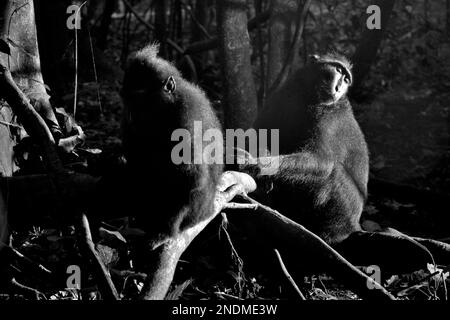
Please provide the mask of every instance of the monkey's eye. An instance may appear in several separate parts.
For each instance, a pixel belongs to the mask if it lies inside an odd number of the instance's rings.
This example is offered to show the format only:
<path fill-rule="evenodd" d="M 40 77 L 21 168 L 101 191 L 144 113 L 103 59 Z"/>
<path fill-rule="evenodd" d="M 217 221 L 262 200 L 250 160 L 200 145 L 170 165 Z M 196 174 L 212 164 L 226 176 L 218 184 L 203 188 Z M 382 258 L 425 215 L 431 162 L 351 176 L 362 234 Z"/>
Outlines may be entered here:
<path fill-rule="evenodd" d="M 310 55 L 309 58 L 312 62 L 318 62 L 320 57 L 318 56 L 320 55 L 313 54 L 315 55 Z"/>
<path fill-rule="evenodd" d="M 176 82 L 173 76 L 169 76 L 163 83 L 163 90 L 167 92 L 167 93 L 171 93 L 175 92 L 176 88 Z"/>
<path fill-rule="evenodd" d="M 350 81 L 349 77 L 345 76 L 344 78 L 344 82 L 347 84 L 351 83 L 350 82 Z"/>
<path fill-rule="evenodd" d="M 336 69 L 337 72 L 342 75 L 344 72 L 343 68 L 341 66 L 337 66 Z"/>

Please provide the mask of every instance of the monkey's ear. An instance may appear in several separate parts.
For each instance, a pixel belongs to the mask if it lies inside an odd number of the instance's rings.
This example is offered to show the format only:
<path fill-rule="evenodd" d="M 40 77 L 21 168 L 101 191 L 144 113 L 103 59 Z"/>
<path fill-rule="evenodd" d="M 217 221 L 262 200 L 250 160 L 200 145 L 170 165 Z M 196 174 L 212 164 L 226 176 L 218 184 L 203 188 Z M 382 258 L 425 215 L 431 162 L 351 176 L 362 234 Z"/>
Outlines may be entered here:
<path fill-rule="evenodd" d="M 319 61 L 320 58 L 319 55 L 315 54 L 314 55 L 310 55 L 309 58 L 311 62 L 315 62 Z"/>
<path fill-rule="evenodd" d="M 176 82 L 173 76 L 169 76 L 166 80 L 163 85 L 163 90 L 166 92 L 171 94 L 171 93 L 175 92 L 176 88 Z"/>

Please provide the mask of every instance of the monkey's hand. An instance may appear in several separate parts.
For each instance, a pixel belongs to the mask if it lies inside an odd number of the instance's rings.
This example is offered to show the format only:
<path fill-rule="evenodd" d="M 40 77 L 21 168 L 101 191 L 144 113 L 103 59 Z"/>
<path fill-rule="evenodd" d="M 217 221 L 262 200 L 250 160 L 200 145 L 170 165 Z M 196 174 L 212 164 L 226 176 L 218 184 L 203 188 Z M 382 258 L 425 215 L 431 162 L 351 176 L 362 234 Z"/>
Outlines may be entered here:
<path fill-rule="evenodd" d="M 227 170 L 232 170 L 246 173 L 253 177 L 260 175 L 260 170 L 257 158 L 253 157 L 250 153 L 245 150 L 238 148 L 233 148 L 227 156 Z"/>
<path fill-rule="evenodd" d="M 277 157 L 271 161 L 267 161 L 269 157 L 254 158 L 249 152 L 235 147 L 234 152 L 234 161 L 236 167 L 236 171 L 242 172 L 247 174 L 254 178 L 258 186 L 257 189 L 253 194 L 257 199 L 260 195 L 262 198 L 267 197 L 267 194 L 271 192 L 273 188 L 273 182 L 271 177 L 272 173 L 277 171 L 278 165 Z M 276 168 L 270 168 L 274 166 Z"/>
<path fill-rule="evenodd" d="M 261 170 L 258 164 L 250 163 L 244 163 L 246 164 L 241 164 L 239 165 L 239 169 L 238 171 L 246 173 L 254 178 L 258 177 L 260 175 L 261 171 Z"/>

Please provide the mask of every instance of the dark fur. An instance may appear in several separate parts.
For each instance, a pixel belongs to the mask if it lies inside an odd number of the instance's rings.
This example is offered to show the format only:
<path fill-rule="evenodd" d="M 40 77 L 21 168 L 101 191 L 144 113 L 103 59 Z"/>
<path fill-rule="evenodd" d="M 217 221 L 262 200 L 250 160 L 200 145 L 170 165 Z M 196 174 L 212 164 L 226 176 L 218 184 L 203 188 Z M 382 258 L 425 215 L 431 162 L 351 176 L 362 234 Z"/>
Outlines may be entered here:
<path fill-rule="evenodd" d="M 364 203 L 367 195 L 369 160 L 367 146 L 362 132 L 354 117 L 350 103 L 345 95 L 337 101 L 330 103 L 330 84 L 336 75 L 335 65 L 345 68 L 344 73 L 348 74 L 351 83 L 351 66 L 348 61 L 336 55 L 325 55 L 314 59 L 293 75 L 282 88 L 269 99 L 266 107 L 256 120 L 255 128 L 280 129 L 280 166 L 278 172 L 269 176 L 258 176 L 256 180 L 272 182 L 272 205 L 286 215 L 310 228 L 329 243 L 334 244 L 343 240 L 352 232 L 361 230 L 359 222 Z"/>
<path fill-rule="evenodd" d="M 157 45 L 150 45 L 135 54 L 130 60 L 126 69 L 122 92 L 125 107 L 123 119 L 123 144 L 130 176 L 135 208 L 152 239 L 152 243 L 159 243 L 165 239 L 205 219 L 213 213 L 213 203 L 216 186 L 222 170 L 222 165 L 190 164 L 175 165 L 170 158 L 172 149 L 178 142 L 171 142 L 171 134 L 176 129 L 183 128 L 188 130 L 193 137 L 194 121 L 202 121 L 204 131 L 210 128 L 222 128 L 211 107 L 209 100 L 201 89 L 185 80 L 173 65 L 157 56 L 158 50 Z M 169 77 L 173 77 L 177 87 L 174 92 L 169 92 L 162 87 Z M 192 158 L 195 150 L 192 146 Z"/>

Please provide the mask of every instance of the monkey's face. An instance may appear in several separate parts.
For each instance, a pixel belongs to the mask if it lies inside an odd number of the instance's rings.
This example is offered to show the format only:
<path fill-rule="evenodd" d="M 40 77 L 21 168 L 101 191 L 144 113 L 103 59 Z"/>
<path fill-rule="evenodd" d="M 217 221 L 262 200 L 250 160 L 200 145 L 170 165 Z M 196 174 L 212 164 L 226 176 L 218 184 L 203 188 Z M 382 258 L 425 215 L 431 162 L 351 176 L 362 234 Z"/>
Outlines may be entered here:
<path fill-rule="evenodd" d="M 151 146 L 151 150 L 157 150 L 170 156 L 170 152 L 166 152 L 170 145 L 167 141 L 170 141 L 171 134 L 174 128 L 166 126 L 168 119 L 172 119 L 176 118 L 177 109 L 175 105 L 177 93 L 179 76 L 177 71 L 174 72 L 166 62 L 153 59 L 138 59 L 131 62 L 125 72 L 124 82 L 121 93 L 124 103 L 124 107 L 122 121 L 122 137 L 125 152 L 129 161 L 141 160 L 142 146 Z M 174 119 L 171 123 L 176 123 Z"/>
<path fill-rule="evenodd" d="M 123 87 L 121 93 L 126 106 L 125 113 L 126 121 L 130 123 L 135 130 L 141 129 L 145 132 L 149 132 L 148 120 L 153 118 L 160 119 L 167 119 L 172 111 L 170 107 L 174 102 L 177 88 L 177 84 L 176 77 L 179 77 L 178 72 L 174 72 L 162 62 L 156 59 L 152 60 L 137 60 L 128 66 L 125 74 Z"/>
<path fill-rule="evenodd" d="M 310 92 L 309 94 L 313 95 L 314 102 L 325 105 L 331 105 L 335 103 L 345 96 L 352 81 L 351 67 L 349 63 L 346 59 L 336 56 L 322 56 L 314 55 L 306 66 L 309 76 L 306 80 L 313 85 L 309 87 Z"/>
<path fill-rule="evenodd" d="M 125 74 L 124 82 L 122 90 L 122 95 L 126 98 L 134 98 L 134 105 L 136 104 L 153 101 L 157 104 L 161 104 L 169 101 L 176 89 L 176 83 L 175 78 L 178 74 L 173 75 L 169 72 L 164 72 L 158 69 L 153 61 L 137 61 L 128 68 Z"/>

